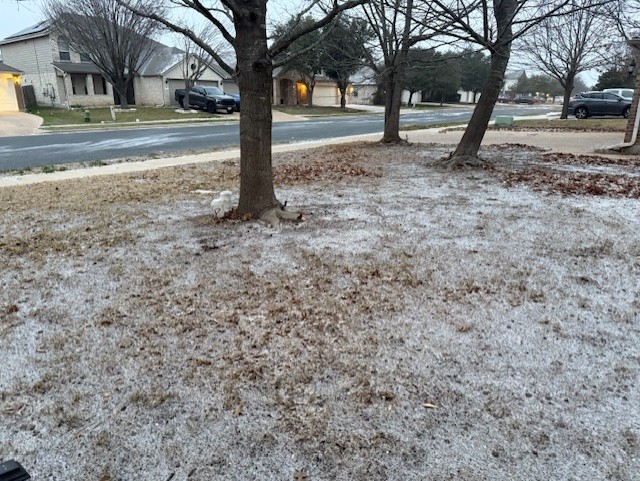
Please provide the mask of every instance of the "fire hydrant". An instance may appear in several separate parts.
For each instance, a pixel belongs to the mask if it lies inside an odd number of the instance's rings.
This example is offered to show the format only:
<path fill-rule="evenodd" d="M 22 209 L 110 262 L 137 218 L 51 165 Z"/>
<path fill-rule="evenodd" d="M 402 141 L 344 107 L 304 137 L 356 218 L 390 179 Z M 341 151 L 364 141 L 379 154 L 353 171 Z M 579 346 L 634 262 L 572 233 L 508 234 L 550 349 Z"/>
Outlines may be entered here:
<path fill-rule="evenodd" d="M 86 122 L 90 122 L 91 120 L 91 114 L 89 109 L 85 109 L 84 112 L 84 121 Z"/>

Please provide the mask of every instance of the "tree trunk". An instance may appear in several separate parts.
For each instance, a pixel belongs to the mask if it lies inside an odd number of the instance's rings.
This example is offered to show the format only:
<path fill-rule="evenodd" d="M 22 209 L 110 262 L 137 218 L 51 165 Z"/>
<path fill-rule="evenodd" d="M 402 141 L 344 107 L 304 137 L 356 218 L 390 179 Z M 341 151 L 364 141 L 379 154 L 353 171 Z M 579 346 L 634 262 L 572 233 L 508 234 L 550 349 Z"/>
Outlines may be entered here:
<path fill-rule="evenodd" d="M 247 0 L 242 3 L 242 13 L 235 18 L 236 30 L 236 43 L 235 47 L 237 58 L 238 86 L 242 100 L 242 114 L 240 118 L 240 194 L 238 213 L 259 216 L 269 209 L 280 206 L 274 191 L 272 175 L 272 93 L 272 62 L 268 55 L 266 27 L 266 2 L 259 0 Z"/>
<path fill-rule="evenodd" d="M 408 100 L 407 105 L 408 106 L 412 105 L 412 101 L 414 93 L 413 91 L 409 91 L 409 96 Z"/>
<path fill-rule="evenodd" d="M 346 107 L 346 90 L 347 88 L 346 84 L 344 85 L 340 85 L 339 88 L 341 98 L 340 99 L 340 107 L 343 109 L 347 108 Z"/>
<path fill-rule="evenodd" d="M 127 97 L 128 87 L 128 81 L 121 79 L 117 79 L 119 80 L 112 85 L 118 94 L 120 103 L 120 109 L 127 109 L 128 107 Z"/>
<path fill-rule="evenodd" d="M 402 97 L 402 86 L 401 65 L 388 65 L 384 75 L 385 97 L 385 111 L 384 130 L 382 143 L 398 143 L 403 142 L 399 134 L 400 112 Z"/>
<path fill-rule="evenodd" d="M 490 69 L 478 102 L 463 136 L 452 156 L 444 163 L 450 168 L 466 165 L 477 165 L 481 162 L 478 158 L 478 152 L 498 97 L 510 55 L 510 43 L 496 46 L 491 56 Z"/>
<path fill-rule="evenodd" d="M 560 119 L 567 119 L 568 115 L 568 105 L 574 85 L 574 76 L 569 76 L 566 80 L 563 86 L 564 88 L 564 94 L 562 107 Z"/>
<path fill-rule="evenodd" d="M 311 108 L 313 107 L 313 94 L 315 86 L 315 82 L 311 83 L 310 82 L 308 89 L 308 107 Z"/>

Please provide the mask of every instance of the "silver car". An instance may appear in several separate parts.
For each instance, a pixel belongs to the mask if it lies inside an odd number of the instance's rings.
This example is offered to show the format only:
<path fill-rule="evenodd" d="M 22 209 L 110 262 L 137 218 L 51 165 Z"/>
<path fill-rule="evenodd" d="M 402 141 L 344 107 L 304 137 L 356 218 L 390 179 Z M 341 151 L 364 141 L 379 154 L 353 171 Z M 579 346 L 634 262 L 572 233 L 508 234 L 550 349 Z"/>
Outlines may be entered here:
<path fill-rule="evenodd" d="M 592 116 L 606 116 L 610 115 L 621 116 L 628 119 L 631 102 L 631 99 L 626 99 L 620 96 L 610 92 L 583 92 L 570 99 L 568 107 L 568 114 L 572 114 L 579 119 L 585 119 Z"/>

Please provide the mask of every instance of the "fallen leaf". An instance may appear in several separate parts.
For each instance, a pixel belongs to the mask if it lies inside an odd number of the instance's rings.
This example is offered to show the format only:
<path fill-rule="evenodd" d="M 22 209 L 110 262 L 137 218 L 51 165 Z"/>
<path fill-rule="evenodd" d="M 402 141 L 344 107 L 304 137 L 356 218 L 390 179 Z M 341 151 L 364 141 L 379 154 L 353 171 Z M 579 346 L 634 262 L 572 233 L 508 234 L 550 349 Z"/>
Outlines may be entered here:
<path fill-rule="evenodd" d="M 296 481 L 304 481 L 308 480 L 308 476 L 302 471 L 301 470 L 297 470 L 294 472 L 293 479 Z"/>

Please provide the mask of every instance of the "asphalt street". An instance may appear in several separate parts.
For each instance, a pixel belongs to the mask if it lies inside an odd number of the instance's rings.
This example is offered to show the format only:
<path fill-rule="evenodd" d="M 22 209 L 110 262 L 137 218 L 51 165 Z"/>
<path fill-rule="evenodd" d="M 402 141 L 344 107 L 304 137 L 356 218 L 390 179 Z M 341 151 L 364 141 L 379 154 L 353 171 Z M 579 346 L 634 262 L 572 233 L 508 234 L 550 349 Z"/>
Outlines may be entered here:
<path fill-rule="evenodd" d="M 238 123 L 230 123 L 193 126 L 170 126 L 147 128 L 84 131 L 0 138 L 0 171 L 15 170 L 68 163 L 84 162 L 88 163 L 104 160 L 166 154 L 185 151 L 203 151 L 209 149 L 230 147 L 239 145 L 239 130 Z M 327 117 L 290 122 L 274 123 L 272 136 L 274 144 L 311 141 L 382 132 L 384 122 L 382 114 Z M 401 115 L 401 125 L 422 125 L 426 126 L 447 122 L 463 122 L 470 118 L 473 109 L 462 107 L 411 112 Z M 558 110 L 554 107 L 542 105 L 523 106 L 497 105 L 493 115 L 539 115 Z"/>

